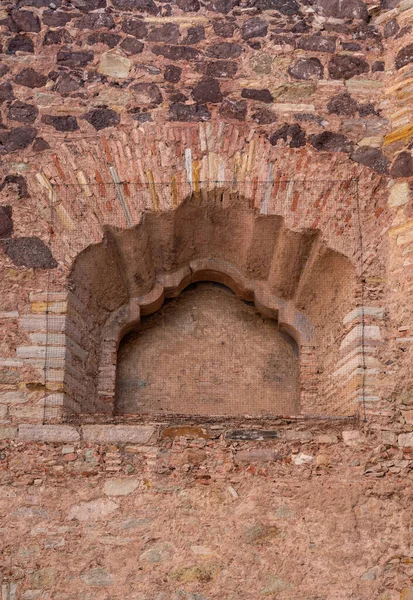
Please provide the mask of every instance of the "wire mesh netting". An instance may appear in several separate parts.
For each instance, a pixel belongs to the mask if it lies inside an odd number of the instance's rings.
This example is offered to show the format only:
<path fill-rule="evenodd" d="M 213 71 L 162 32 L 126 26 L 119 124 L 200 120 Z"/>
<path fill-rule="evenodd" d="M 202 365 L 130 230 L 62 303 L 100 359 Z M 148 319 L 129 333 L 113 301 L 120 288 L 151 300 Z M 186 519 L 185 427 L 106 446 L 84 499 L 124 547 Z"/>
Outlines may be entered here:
<path fill-rule="evenodd" d="M 50 203 L 50 248 L 60 267 L 48 273 L 45 379 L 46 389 L 45 420 L 88 418 L 162 418 L 180 415 L 204 418 L 271 418 L 281 416 L 349 416 L 363 411 L 365 394 L 364 312 L 355 324 L 347 316 L 363 305 L 363 250 L 357 180 L 288 180 L 280 178 L 264 182 L 182 181 L 145 185 L 124 182 L 55 186 Z"/>

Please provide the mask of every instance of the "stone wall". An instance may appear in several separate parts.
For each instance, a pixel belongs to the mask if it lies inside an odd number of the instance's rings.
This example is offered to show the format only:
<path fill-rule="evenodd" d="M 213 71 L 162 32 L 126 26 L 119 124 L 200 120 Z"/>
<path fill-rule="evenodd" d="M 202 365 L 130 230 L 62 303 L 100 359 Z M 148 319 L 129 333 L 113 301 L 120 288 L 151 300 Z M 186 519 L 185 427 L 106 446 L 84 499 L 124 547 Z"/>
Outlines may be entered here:
<path fill-rule="evenodd" d="M 69 600 L 80 596 L 98 600 L 126 597 L 136 600 L 187 600 L 279 598 L 407 600 L 411 595 L 411 503 L 412 435 L 357 430 L 349 423 L 341 428 L 320 422 L 309 426 L 275 423 L 267 430 L 236 429 L 230 425 L 198 426 L 192 424 L 163 427 L 85 426 L 80 430 L 66 426 L 21 426 L 14 441 L 1 443 L 0 458 L 3 598 Z"/>
<path fill-rule="evenodd" d="M 413 402 L 412 353 L 412 101 L 412 1 L 310 0 L 175 0 L 21 0 L 0 5 L 0 96 L 0 510 L 2 518 L 2 600 L 104 600 L 129 597 L 133 600 L 246 600 L 264 598 L 323 600 L 412 600 L 411 491 Z M 275 317 L 288 333 L 301 333 L 300 384 L 307 415 L 277 421 L 172 419 L 167 423 L 124 418 L 110 424 L 118 344 L 125 332 L 189 283 L 188 274 L 171 249 L 182 229 L 176 216 L 190 203 L 208 208 L 232 206 L 236 223 L 245 207 L 262 223 L 277 222 L 278 252 L 257 251 L 258 227 L 243 228 L 246 238 L 226 236 L 226 222 L 216 218 L 223 253 L 232 254 L 224 270 L 213 269 L 203 253 L 190 274 L 206 272 Z M 148 270 L 140 281 L 131 267 L 137 254 L 151 251 Z M 42 425 L 86 410 L 82 425 Z M 342 398 L 358 409 L 358 420 L 336 417 L 347 413 Z M 315 311 L 311 300 L 315 289 L 324 300 Z M 325 422 L 310 418 L 312 413 L 336 414 Z M 98 424 L 98 413 L 106 413 L 107 424 Z M 126 242 L 140 231 L 140 244 Z M 319 376 L 320 356 L 328 378 Z M 316 330 L 320 344 L 305 335 Z"/>

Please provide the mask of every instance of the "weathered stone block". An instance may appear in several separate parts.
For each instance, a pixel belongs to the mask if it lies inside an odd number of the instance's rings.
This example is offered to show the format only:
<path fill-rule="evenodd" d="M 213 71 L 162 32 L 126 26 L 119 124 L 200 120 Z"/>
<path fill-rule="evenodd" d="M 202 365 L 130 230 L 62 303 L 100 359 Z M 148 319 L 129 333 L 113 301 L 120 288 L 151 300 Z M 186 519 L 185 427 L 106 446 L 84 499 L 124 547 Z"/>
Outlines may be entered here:
<path fill-rule="evenodd" d="M 13 439 L 17 437 L 17 433 L 18 433 L 17 427 L 7 426 L 0 426 L 0 440 L 2 440 Z"/>
<path fill-rule="evenodd" d="M 343 441 L 346 446 L 355 447 L 361 446 L 366 440 L 364 435 L 360 431 L 356 430 L 347 430 L 342 432 L 342 437 Z"/>
<path fill-rule="evenodd" d="M 32 441 L 57 442 L 75 442 L 80 440 L 80 435 L 77 428 L 66 425 L 39 425 L 23 424 L 19 426 L 18 433 L 19 440 Z"/>
<path fill-rule="evenodd" d="M 413 447 L 413 432 L 409 432 L 411 433 L 404 433 L 399 435 L 398 438 L 398 445 L 401 447 Z"/>
<path fill-rule="evenodd" d="M 105 482 L 104 489 L 105 494 L 109 496 L 125 496 L 130 494 L 138 488 L 140 484 L 140 480 L 135 478 L 115 478 L 109 480 Z"/>
<path fill-rule="evenodd" d="M 101 498 L 87 502 L 82 502 L 71 507 L 67 517 L 69 520 L 88 521 L 93 521 L 106 518 L 107 517 L 118 509 L 119 505 L 110 499 L 102 498 Z"/>
<path fill-rule="evenodd" d="M 151 426 L 127 425 L 83 425 L 81 428 L 82 437 L 85 441 L 92 442 L 107 442 L 138 443 L 143 444 L 147 443 L 155 432 L 155 428 Z"/>
<path fill-rule="evenodd" d="M 276 451 L 272 449 L 268 448 L 256 448 L 258 449 L 245 450 L 241 450 L 236 453 L 234 458 L 236 462 L 244 462 L 248 463 L 259 462 L 270 462 L 282 460 L 282 456 Z"/>
<path fill-rule="evenodd" d="M 131 60 L 119 54 L 111 53 L 107 53 L 103 54 L 100 60 L 98 68 L 98 72 L 104 75 L 111 77 L 122 79 L 127 78 L 129 74 L 132 65 Z"/>

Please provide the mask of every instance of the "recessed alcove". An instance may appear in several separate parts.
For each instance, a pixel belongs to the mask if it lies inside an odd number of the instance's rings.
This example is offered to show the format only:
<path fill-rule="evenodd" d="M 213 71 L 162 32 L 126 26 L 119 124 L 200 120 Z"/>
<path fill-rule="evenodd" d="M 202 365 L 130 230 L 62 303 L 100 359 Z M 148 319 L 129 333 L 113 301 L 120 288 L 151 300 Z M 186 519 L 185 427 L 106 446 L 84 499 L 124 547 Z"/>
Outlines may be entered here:
<path fill-rule="evenodd" d="M 322 230 L 305 228 L 290 229 L 282 215 L 261 215 L 243 196 L 235 195 L 226 203 L 219 200 L 226 195 L 215 194 L 204 202 L 198 197 L 189 197 L 176 209 L 163 213 L 144 213 L 139 224 L 129 228 L 106 227 L 101 242 L 87 247 L 74 258 L 68 282 L 67 317 L 65 324 L 64 393 L 56 398 L 68 419 L 143 419 L 183 415 L 209 418 L 282 416 L 355 415 L 362 381 L 359 373 L 360 337 L 343 341 L 350 329 L 344 317 L 355 310 L 360 302 L 359 283 L 354 261 L 331 247 Z"/>
<path fill-rule="evenodd" d="M 143 318 L 138 328 L 128 333 L 121 341 L 118 352 L 116 390 L 116 414 L 165 415 L 187 414 L 212 417 L 244 416 L 293 415 L 299 413 L 299 364 L 297 343 L 289 336 L 279 331 L 277 321 L 262 315 L 252 303 L 242 301 L 227 287 L 211 282 L 193 283 L 176 298 L 167 301 L 157 313 Z"/>

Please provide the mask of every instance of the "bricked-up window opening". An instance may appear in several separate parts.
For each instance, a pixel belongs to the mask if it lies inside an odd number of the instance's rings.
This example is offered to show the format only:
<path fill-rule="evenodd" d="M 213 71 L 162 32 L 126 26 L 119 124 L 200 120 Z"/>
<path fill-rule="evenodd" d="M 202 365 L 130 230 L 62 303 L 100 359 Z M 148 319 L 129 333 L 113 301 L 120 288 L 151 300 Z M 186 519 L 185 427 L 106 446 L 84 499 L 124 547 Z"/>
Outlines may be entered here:
<path fill-rule="evenodd" d="M 80 419 L 94 420 L 154 417 L 160 406 L 159 417 L 181 410 L 176 401 L 186 399 L 184 414 L 200 415 L 203 398 L 205 416 L 221 414 L 199 394 L 198 388 L 211 386 L 220 362 L 227 369 L 246 371 L 255 360 L 255 376 L 261 372 L 262 382 L 247 377 L 255 391 L 232 385 L 233 393 L 211 395 L 222 407 L 229 397 L 233 405 L 220 410 L 223 416 L 250 415 L 350 416 L 358 413 L 367 396 L 374 399 L 374 381 L 365 365 L 366 334 L 369 340 L 368 351 L 375 355 L 381 334 L 374 322 L 364 327 L 363 263 L 357 184 L 348 180 L 305 181 L 283 180 L 276 182 L 200 182 L 198 189 L 190 183 L 146 186 L 121 183 L 104 187 L 89 185 L 86 199 L 74 196 L 72 186 L 54 190 L 51 204 L 50 247 L 59 267 L 48 272 L 46 329 L 45 356 L 45 421 Z M 237 367 L 226 357 L 199 356 L 198 374 L 191 374 L 191 386 L 179 393 L 177 374 L 165 377 L 133 375 L 121 358 L 134 351 L 130 332 L 136 331 L 136 347 L 150 338 L 150 332 L 167 327 L 169 313 L 185 312 L 186 297 L 201 298 L 203 288 L 192 290 L 187 287 L 196 282 L 222 283 L 235 293 L 214 287 L 214 295 L 221 295 L 221 308 L 235 302 L 227 317 L 234 319 L 240 310 L 250 310 L 275 332 L 271 343 L 287 344 L 284 359 L 293 352 L 283 333 L 296 341 L 298 357 L 292 363 L 289 382 L 282 374 L 271 408 L 262 399 L 270 397 L 268 373 L 284 373 L 268 367 L 272 348 L 258 361 L 258 344 L 248 359 L 238 357 Z M 137 386 L 141 401 L 155 387 L 155 392 L 142 411 L 130 399 Z M 169 356 L 180 357 L 174 346 L 178 337 L 173 333 L 166 342 Z M 27 317 L 27 326 L 37 332 L 42 325 L 39 316 Z M 154 355 L 154 370 L 166 369 L 167 362 Z M 234 326 L 231 339 L 238 352 Z M 235 384 L 234 376 L 222 380 Z M 123 383 L 119 376 L 127 375 Z"/>
<path fill-rule="evenodd" d="M 299 414 L 299 374 L 297 345 L 291 337 L 279 331 L 275 320 L 261 315 L 253 305 L 243 302 L 227 288 L 217 283 L 194 283 L 177 298 L 165 303 L 159 312 L 142 319 L 139 329 L 126 335 L 121 342 L 118 353 L 116 396 L 116 414 L 165 415 L 187 414 L 205 417 L 293 415 Z"/>

